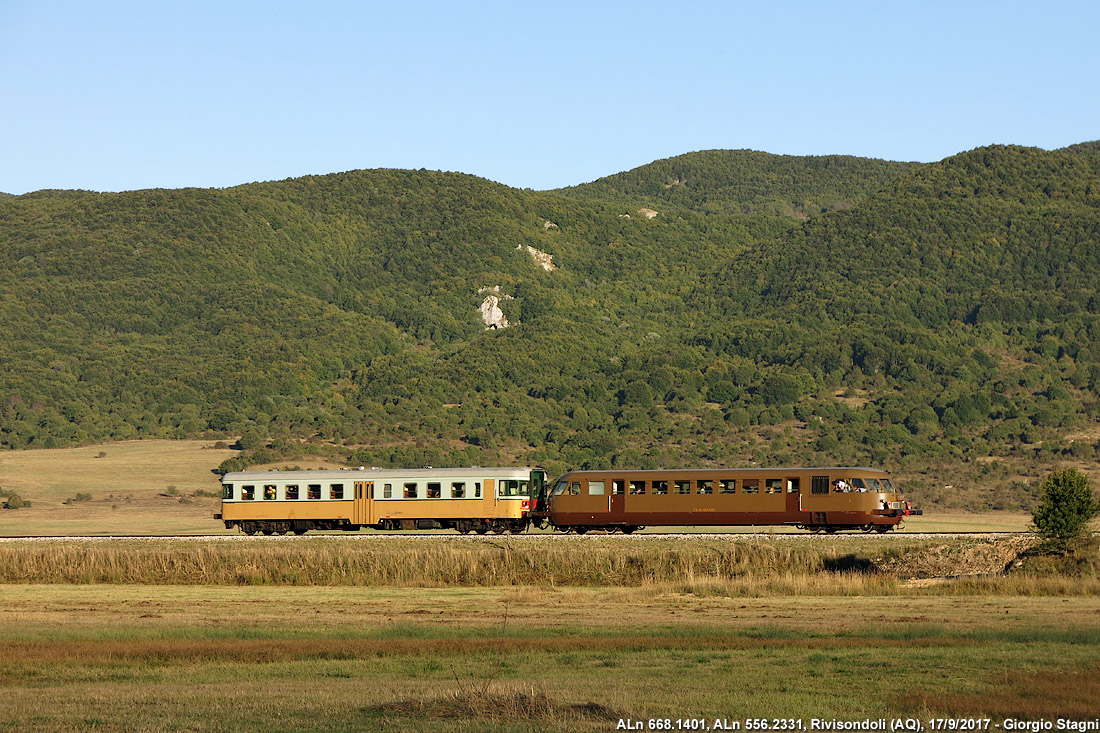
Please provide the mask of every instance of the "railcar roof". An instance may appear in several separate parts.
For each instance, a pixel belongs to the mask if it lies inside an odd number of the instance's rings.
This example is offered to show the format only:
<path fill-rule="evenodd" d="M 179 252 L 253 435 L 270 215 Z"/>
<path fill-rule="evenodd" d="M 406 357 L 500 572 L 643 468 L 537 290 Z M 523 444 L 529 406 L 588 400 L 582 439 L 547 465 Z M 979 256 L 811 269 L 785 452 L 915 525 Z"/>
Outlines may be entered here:
<path fill-rule="evenodd" d="M 227 473 L 222 478 L 223 482 L 236 481 L 289 480 L 293 479 L 305 481 L 311 479 L 327 480 L 342 479 L 353 481 L 384 478 L 397 479 L 403 478 L 418 479 L 447 478 L 451 477 L 468 478 L 480 478 L 502 476 L 521 478 L 528 478 L 532 467 L 475 467 L 398 469 L 362 468 L 352 469 L 246 471 Z"/>
<path fill-rule="evenodd" d="M 842 466 L 825 467 L 821 465 L 812 467 L 736 467 L 702 468 L 636 469 L 624 469 L 618 468 L 579 470 L 569 471 L 562 475 L 589 474 L 620 474 L 643 475 L 693 474 L 731 472 L 775 473 L 857 471 L 879 473 L 888 473 L 885 469 L 866 467 Z"/>

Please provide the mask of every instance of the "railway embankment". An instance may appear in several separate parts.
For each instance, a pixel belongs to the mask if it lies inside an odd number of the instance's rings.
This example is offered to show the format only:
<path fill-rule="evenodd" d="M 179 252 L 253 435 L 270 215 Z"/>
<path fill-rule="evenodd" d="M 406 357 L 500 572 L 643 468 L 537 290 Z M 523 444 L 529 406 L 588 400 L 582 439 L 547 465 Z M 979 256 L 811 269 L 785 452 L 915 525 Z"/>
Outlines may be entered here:
<path fill-rule="evenodd" d="M 389 587 L 659 587 L 672 592 L 729 595 L 797 594 L 900 594 L 929 585 L 951 587 L 984 582 L 987 592 L 1064 593 L 1100 592 L 1096 545 L 1073 557 L 1053 558 L 1034 554 L 1028 536 L 913 539 L 864 537 L 798 542 L 781 539 L 657 538 L 646 540 L 613 536 L 566 541 L 551 537 L 421 538 L 412 536 L 350 542 L 333 536 L 236 540 L 232 538 L 53 540 L 47 539 L 0 543 L 0 583 L 37 583 L 195 585 L 378 586 Z"/>

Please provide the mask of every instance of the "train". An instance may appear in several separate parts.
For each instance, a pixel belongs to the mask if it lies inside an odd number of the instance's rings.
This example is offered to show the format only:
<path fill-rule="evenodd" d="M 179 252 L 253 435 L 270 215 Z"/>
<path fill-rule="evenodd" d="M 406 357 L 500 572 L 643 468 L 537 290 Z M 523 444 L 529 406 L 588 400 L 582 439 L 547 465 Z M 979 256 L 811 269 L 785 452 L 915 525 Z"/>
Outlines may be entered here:
<path fill-rule="evenodd" d="M 898 527 L 905 518 L 922 514 L 896 489 L 887 471 L 862 467 L 617 470 L 569 471 L 550 483 L 542 467 L 386 469 L 361 467 L 341 470 L 233 472 L 222 476 L 222 509 L 215 517 L 247 534 L 302 534 L 311 530 L 425 530 L 452 529 L 462 533 L 519 533 L 533 527 L 583 534 L 592 531 L 632 533 L 644 527 L 786 525 L 821 533 L 844 531 L 885 532 Z"/>

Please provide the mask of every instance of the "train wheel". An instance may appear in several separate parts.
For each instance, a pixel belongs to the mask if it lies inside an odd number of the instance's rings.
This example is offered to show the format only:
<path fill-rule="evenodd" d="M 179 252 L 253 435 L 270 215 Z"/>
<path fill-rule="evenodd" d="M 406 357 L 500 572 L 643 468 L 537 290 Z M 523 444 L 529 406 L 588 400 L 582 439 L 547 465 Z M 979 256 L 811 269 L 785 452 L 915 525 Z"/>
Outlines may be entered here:
<path fill-rule="evenodd" d="M 254 527 L 248 526 L 242 526 L 241 528 L 243 532 L 247 535 L 255 535 L 257 531 Z"/>
<path fill-rule="evenodd" d="M 588 532 L 588 528 L 586 527 L 577 527 L 573 529 L 576 534 L 582 535 L 586 534 Z"/>
<path fill-rule="evenodd" d="M 877 525 L 875 528 L 878 533 L 886 533 L 891 529 L 891 525 L 887 525 L 883 524 L 884 525 Z"/>
<path fill-rule="evenodd" d="M 461 534 L 466 535 L 470 533 L 472 531 L 468 528 L 462 528 L 456 530 Z"/>
<path fill-rule="evenodd" d="M 631 534 L 636 531 L 639 527 L 631 526 L 622 526 L 621 531 L 625 534 Z"/>
<path fill-rule="evenodd" d="M 484 526 L 479 526 L 476 530 L 476 534 L 482 535 L 486 534 L 488 530 L 488 527 Z"/>
<path fill-rule="evenodd" d="M 861 527 L 862 531 L 865 533 L 869 533 L 874 530 L 874 525 L 872 524 L 866 524 Z"/>
<path fill-rule="evenodd" d="M 262 534 L 266 536 L 270 536 L 274 534 L 274 531 L 269 529 L 264 529 L 263 531 L 262 529 Z"/>
<path fill-rule="evenodd" d="M 302 529 L 298 528 L 293 530 L 293 532 L 296 536 L 300 536 L 305 534 L 308 530 L 306 529 Z"/>

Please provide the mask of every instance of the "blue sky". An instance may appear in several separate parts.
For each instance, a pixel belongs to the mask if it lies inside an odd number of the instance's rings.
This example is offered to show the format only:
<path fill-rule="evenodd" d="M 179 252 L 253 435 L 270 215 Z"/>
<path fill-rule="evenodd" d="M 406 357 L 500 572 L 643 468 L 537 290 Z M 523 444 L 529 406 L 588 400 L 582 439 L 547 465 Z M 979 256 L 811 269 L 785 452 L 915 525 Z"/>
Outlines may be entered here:
<path fill-rule="evenodd" d="M 597 2 L 262 2 L 57 2 L 53 0 L 0 0 L 0 191 L 19 194 L 44 188 L 114 191 L 146 188 L 215 187 L 364 168 L 425 168 L 466 172 L 518 187 L 542 189 L 581 183 L 667 157 L 702 149 L 752 149 L 794 155 L 847 154 L 896 160 L 933 161 L 986 144 L 1007 143 L 1053 148 L 1100 138 L 1100 2 L 1035 2 Z"/>

